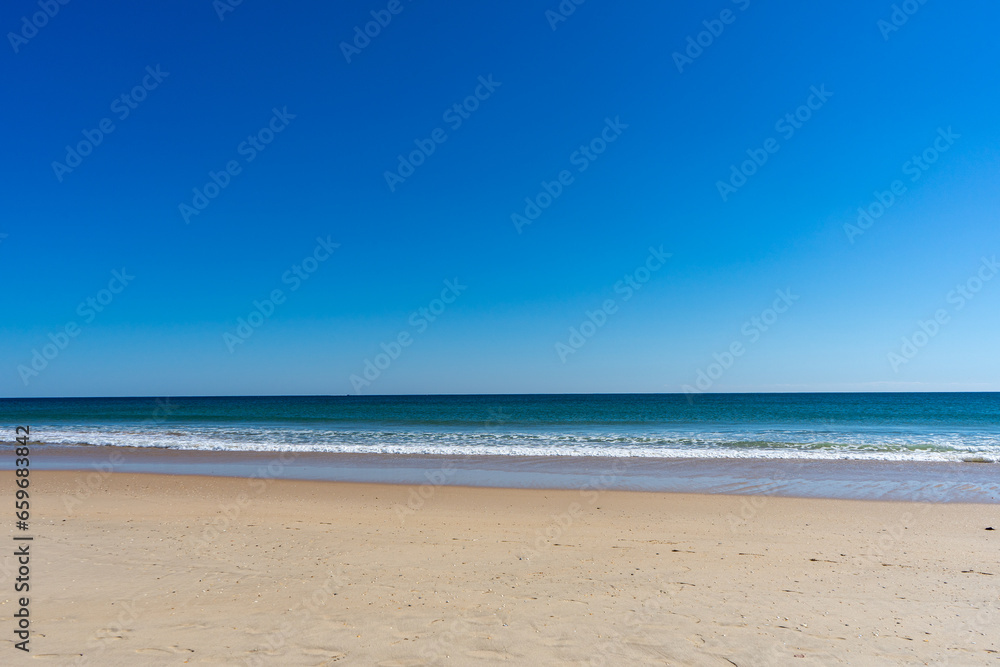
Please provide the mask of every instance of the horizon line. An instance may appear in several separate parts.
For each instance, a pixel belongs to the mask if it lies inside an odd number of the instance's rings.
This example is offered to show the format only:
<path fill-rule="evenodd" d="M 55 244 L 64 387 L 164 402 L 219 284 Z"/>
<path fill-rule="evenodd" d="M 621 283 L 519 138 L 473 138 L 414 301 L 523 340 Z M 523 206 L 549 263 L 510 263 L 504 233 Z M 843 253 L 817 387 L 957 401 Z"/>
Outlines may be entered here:
<path fill-rule="evenodd" d="M 832 390 L 828 391 L 755 391 L 733 392 L 546 392 L 524 393 L 431 393 L 422 394 L 414 393 L 386 394 L 241 394 L 172 394 L 109 396 L 48 396 L 26 397 L 0 397 L 0 401 L 89 399 L 93 400 L 108 399 L 216 398 L 377 398 L 506 396 L 517 397 L 540 396 L 704 396 L 773 395 L 861 394 L 1000 394 L 1000 390 L 869 390 L 865 391 L 849 390 Z"/>

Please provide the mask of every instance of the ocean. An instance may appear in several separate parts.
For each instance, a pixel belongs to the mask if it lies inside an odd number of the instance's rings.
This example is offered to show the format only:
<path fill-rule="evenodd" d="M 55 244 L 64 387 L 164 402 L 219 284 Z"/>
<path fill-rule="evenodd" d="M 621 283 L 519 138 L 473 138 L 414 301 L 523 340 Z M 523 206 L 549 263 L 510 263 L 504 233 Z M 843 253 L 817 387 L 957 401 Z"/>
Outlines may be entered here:
<path fill-rule="evenodd" d="M 527 457 L 608 457 L 842 460 L 972 462 L 1000 462 L 1000 393 L 771 393 L 759 394 L 667 394 L 247 397 L 0 399 L 0 441 L 12 442 L 16 425 L 30 425 L 32 442 L 49 445 L 94 445 L 212 451 L 269 452 L 275 451 Z"/>

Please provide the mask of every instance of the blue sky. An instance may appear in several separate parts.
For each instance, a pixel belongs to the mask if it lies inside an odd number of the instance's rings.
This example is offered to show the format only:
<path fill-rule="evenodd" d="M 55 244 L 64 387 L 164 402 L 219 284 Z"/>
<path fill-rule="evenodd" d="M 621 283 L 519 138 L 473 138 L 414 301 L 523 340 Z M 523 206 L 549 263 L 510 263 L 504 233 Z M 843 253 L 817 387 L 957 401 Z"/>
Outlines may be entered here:
<path fill-rule="evenodd" d="M 157 8 L 122 2 L 53 4 L 45 17 L 37 2 L 16 0 L 2 9 L 6 144 L 2 166 L 0 396 L 267 394 L 900 390 L 1000 390 L 996 332 L 1000 327 L 1000 282 L 990 261 L 1000 250 L 1000 135 L 995 2 L 905 4 L 850 2 L 821 6 L 721 0 L 683 4 L 583 2 L 560 21 L 558 1 L 441 7 L 421 2 L 284 3 L 183 1 Z M 860 206 L 878 212 L 878 192 L 887 206 L 866 228 L 853 229 Z M 365 43 L 354 30 L 380 18 L 385 24 Z M 519 221 L 532 204 L 548 204 L 529 225 Z M 398 163 L 419 149 L 412 172 Z M 730 182 L 732 165 L 753 175 Z"/>

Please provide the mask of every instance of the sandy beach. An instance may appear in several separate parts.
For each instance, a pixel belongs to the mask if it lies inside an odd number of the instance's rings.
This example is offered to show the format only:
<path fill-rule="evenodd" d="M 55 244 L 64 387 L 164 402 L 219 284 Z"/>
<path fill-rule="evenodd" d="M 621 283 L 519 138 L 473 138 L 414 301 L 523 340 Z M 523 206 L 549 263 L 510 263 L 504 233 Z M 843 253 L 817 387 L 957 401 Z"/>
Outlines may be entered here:
<path fill-rule="evenodd" d="M 2 635 L 4 662 L 94 665 L 243 664 L 253 665 L 606 664 L 731 665 L 927 664 L 980 665 L 1000 661 L 1000 530 L 998 506 L 594 491 L 589 492 L 360 484 L 116 473 L 36 471 L 32 477 L 33 506 L 31 591 L 32 637 L 30 657 L 13 650 L 10 632 Z M 14 557 L 0 557 L 0 625 L 12 627 Z M 0 478 L 3 497 L 12 497 L 13 474 Z"/>

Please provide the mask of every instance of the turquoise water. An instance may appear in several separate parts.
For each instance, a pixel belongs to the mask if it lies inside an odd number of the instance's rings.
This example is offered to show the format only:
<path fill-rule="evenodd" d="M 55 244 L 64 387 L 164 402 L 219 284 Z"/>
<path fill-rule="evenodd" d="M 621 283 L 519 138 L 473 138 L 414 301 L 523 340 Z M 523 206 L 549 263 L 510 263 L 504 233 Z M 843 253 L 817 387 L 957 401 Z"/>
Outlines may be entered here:
<path fill-rule="evenodd" d="M 260 397 L 32 399 L 0 399 L 0 434 L 0 440 L 11 441 L 16 425 L 30 425 L 33 439 L 39 443 L 152 447 L 196 450 L 275 451 L 283 450 L 375 454 L 435 454 L 545 456 L 606 456 L 837 459 L 867 459 L 901 461 L 1000 461 L 1000 393 L 830 393 L 824 394 L 706 394 L 690 397 L 682 395 L 559 395 Z"/>

